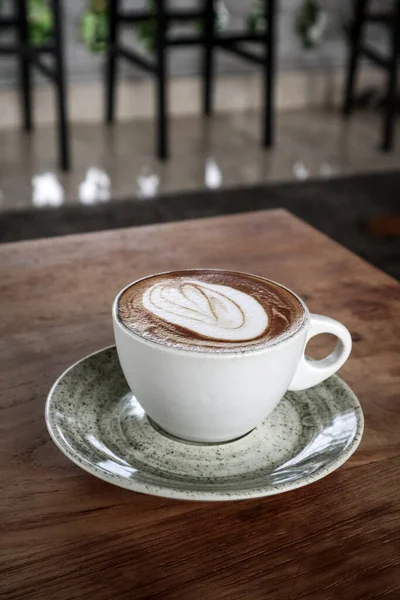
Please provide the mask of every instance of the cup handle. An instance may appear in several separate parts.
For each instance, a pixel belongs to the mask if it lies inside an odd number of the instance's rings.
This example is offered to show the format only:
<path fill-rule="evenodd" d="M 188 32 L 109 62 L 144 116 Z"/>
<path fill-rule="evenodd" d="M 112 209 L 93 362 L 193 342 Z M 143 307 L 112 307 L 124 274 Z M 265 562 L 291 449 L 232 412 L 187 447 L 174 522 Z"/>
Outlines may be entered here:
<path fill-rule="evenodd" d="M 332 353 L 327 357 L 321 360 L 315 360 L 305 356 L 305 348 L 304 350 L 294 377 L 289 387 L 289 391 L 297 391 L 306 389 L 315 385 L 323 381 L 335 373 L 346 361 L 351 351 L 352 345 L 352 341 L 350 333 L 344 325 L 334 319 L 324 316 L 311 313 L 309 329 L 307 335 L 306 344 L 314 336 L 324 333 L 329 333 L 335 335 L 338 339 L 336 347 Z"/>

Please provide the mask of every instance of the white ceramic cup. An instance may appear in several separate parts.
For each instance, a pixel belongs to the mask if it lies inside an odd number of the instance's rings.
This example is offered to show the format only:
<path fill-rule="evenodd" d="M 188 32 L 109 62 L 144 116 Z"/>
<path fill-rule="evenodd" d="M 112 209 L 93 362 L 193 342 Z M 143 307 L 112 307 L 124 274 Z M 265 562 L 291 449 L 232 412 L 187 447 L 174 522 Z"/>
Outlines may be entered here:
<path fill-rule="evenodd" d="M 350 354 L 352 343 L 350 333 L 342 323 L 328 317 L 310 313 L 302 301 L 305 319 L 302 328 L 280 342 L 261 349 L 243 349 L 235 353 L 200 352 L 171 347 L 146 340 L 125 327 L 118 317 L 118 301 L 120 296 L 131 284 L 119 293 L 113 305 L 113 322 L 117 351 L 122 369 L 130 388 L 146 413 L 159 427 L 176 437 L 193 442 L 219 443 L 239 438 L 252 430 L 272 411 L 286 392 L 306 389 L 319 383 L 335 373 L 344 363 Z M 323 333 L 329 333 L 339 338 L 335 349 L 326 359 L 318 360 L 307 359 L 304 353 L 307 342 L 313 337 Z"/>

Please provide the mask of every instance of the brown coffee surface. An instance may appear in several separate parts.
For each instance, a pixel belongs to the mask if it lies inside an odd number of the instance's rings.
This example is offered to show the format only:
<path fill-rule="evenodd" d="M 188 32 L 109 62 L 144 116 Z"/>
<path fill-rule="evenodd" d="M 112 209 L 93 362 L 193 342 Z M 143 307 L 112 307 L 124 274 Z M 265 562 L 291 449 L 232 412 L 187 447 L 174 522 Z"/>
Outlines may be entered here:
<path fill-rule="evenodd" d="M 278 342 L 290 336 L 301 328 L 305 319 L 305 312 L 302 304 L 298 298 L 288 290 L 276 283 L 254 275 L 237 272 L 213 270 L 185 270 L 151 276 L 135 282 L 120 295 L 117 306 L 117 311 L 120 322 L 132 332 L 150 341 L 175 348 L 207 352 L 230 352 L 261 348 Z M 220 301 L 224 295 L 220 296 L 220 291 L 207 291 L 229 289 L 246 294 L 255 300 L 266 312 L 268 323 L 256 336 L 249 339 L 224 340 L 218 335 L 200 333 L 192 328 L 168 321 L 169 313 L 165 312 L 165 319 L 148 308 L 146 301 L 155 291 L 174 290 L 182 299 L 181 290 L 188 297 L 187 308 L 178 307 L 177 310 L 193 316 L 193 323 L 195 327 L 207 317 L 197 312 L 197 306 L 191 304 L 193 293 L 206 303 L 212 318 L 225 310 Z M 241 323 L 245 321 L 249 311 L 245 314 L 233 293 L 228 294 L 227 302 Z M 213 286 L 226 286 L 226 288 L 213 288 Z M 241 329 L 234 324 L 232 328 Z"/>

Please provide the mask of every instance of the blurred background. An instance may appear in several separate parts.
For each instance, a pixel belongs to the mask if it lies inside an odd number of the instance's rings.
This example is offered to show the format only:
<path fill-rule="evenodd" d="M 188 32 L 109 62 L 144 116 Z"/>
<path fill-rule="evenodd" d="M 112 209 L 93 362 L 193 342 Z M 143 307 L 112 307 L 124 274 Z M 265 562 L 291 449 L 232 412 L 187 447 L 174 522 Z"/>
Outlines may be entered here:
<path fill-rule="evenodd" d="M 283 206 L 399 279 L 400 191 L 400 145 L 395 139 L 396 119 L 399 110 L 398 75 L 400 56 L 400 1 L 392 0 L 123 0 L 0 0 L 0 240 L 4 242 Z"/>

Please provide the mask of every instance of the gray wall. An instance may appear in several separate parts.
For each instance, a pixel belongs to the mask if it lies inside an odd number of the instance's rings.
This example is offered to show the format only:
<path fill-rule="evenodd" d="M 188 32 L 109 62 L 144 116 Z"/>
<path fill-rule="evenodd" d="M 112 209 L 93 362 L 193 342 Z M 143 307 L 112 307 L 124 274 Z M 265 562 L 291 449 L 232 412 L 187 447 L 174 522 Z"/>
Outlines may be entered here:
<path fill-rule="evenodd" d="M 304 51 L 294 32 L 294 23 L 296 12 L 302 4 L 302 0 L 278 0 L 279 10 L 278 21 L 279 25 L 278 52 L 280 70 L 292 70 L 318 68 L 329 68 L 343 64 L 345 56 L 345 46 L 341 26 L 342 19 L 350 4 L 349 0 L 321 0 L 329 15 L 329 21 L 323 44 L 318 48 L 311 51 Z M 87 4 L 87 0 L 64 0 L 69 80 L 74 81 L 87 81 L 101 78 L 103 58 L 91 55 L 82 45 L 79 38 L 79 17 Z M 187 75 L 199 73 L 200 57 L 199 49 L 170 49 L 170 70 L 173 75 Z M 231 12 L 230 28 L 240 28 L 246 10 L 253 5 L 252 0 L 224 0 Z M 228 73 L 246 72 L 254 68 L 247 64 L 224 53 L 218 52 L 218 71 Z M 16 75 L 16 67 L 15 60 L 10 58 L 2 58 L 0 64 L 0 87 L 13 87 Z M 122 72 L 126 78 L 149 77 L 141 71 L 124 65 Z M 189 6 L 195 7 L 202 0 L 169 0 L 171 5 L 176 7 Z M 125 0 L 126 5 L 132 7 L 140 7 L 145 5 L 145 0 Z M 125 34 L 129 43 L 137 44 L 134 32 L 130 31 Z M 14 0 L 4 0 L 5 10 L 9 12 Z M 373 38 L 380 40 L 382 34 L 377 30 L 372 32 Z M 377 0 L 380 7 L 386 0 Z"/>

